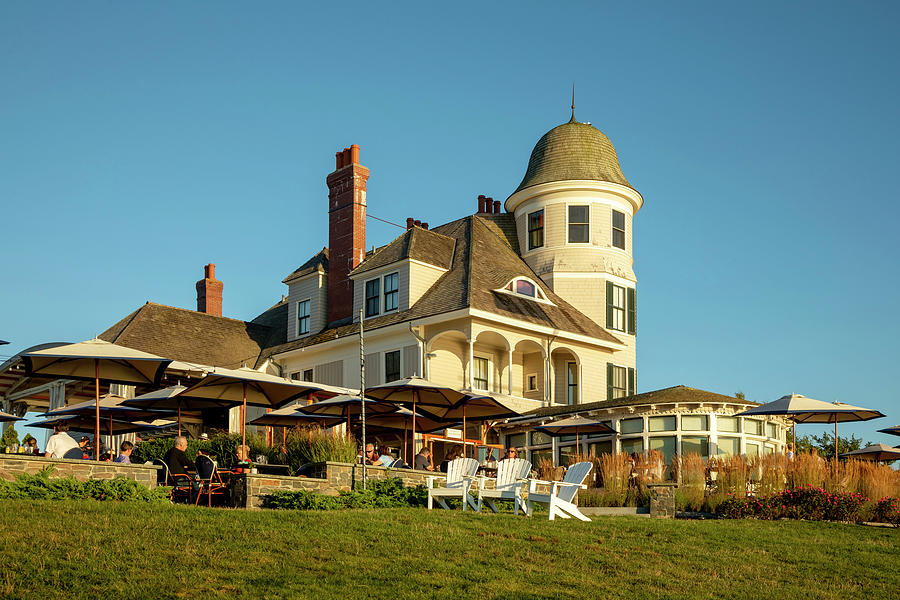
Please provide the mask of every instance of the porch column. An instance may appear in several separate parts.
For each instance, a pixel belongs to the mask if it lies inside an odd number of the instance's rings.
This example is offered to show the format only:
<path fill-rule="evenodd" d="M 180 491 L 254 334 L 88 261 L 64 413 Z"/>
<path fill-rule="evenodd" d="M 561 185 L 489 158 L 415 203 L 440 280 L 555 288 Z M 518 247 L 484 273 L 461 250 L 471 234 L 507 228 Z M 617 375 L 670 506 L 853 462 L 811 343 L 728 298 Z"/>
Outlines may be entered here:
<path fill-rule="evenodd" d="M 512 370 L 513 362 L 513 350 L 509 348 L 508 353 L 508 389 L 507 393 L 512 396 L 513 390 L 513 384 L 512 380 L 513 376 Z"/>
<path fill-rule="evenodd" d="M 468 390 L 474 390 L 474 340 L 469 338 L 468 369 Z"/>

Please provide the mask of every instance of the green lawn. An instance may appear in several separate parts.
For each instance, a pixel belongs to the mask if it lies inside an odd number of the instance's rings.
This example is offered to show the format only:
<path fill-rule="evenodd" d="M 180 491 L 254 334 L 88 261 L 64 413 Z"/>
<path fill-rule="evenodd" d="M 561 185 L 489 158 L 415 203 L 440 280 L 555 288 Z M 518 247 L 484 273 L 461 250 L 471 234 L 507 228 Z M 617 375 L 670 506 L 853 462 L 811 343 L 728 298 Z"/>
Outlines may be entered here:
<path fill-rule="evenodd" d="M 632 517 L 602 517 L 588 523 L 497 515 L 403 509 L 314 512 L 233 510 L 88 501 L 6 501 L 0 502 L 0 598 L 195 598 L 629 598 L 896 598 L 900 593 L 900 530 L 825 523 L 734 521 L 663 521 Z"/>

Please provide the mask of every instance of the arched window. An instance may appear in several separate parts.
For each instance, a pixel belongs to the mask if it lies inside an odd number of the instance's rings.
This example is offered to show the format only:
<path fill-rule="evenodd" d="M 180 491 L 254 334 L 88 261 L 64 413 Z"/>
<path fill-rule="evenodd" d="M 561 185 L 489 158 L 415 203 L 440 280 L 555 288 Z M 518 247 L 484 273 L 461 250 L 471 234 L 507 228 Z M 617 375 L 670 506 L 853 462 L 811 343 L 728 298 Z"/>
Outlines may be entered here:
<path fill-rule="evenodd" d="M 537 284 L 531 279 L 523 277 L 519 277 L 512 280 L 503 287 L 501 291 L 508 293 L 525 296 L 539 301 L 548 302 L 545 295 Z"/>

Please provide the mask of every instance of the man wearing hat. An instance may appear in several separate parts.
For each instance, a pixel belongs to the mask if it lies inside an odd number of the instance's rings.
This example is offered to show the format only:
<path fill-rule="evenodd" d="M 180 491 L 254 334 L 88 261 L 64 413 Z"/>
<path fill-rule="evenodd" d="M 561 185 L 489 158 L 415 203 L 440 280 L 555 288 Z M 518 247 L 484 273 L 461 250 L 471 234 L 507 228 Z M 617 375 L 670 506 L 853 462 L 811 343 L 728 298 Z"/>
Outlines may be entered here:
<path fill-rule="evenodd" d="M 67 451 L 63 456 L 63 458 L 72 459 L 86 459 L 90 458 L 90 445 L 89 447 L 90 439 L 86 436 L 82 436 L 78 442 L 78 446 Z"/>

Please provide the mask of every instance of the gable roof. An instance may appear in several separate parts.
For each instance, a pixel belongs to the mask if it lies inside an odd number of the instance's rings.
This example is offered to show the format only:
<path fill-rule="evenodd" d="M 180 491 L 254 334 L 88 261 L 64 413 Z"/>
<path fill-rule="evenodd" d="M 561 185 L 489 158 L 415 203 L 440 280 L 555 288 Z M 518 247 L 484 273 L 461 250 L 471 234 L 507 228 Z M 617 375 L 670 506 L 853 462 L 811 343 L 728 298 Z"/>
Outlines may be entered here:
<path fill-rule="evenodd" d="M 523 417 L 550 417 L 601 409 L 643 405 L 683 403 L 721 404 L 723 403 L 751 405 L 756 406 L 758 403 L 682 385 L 670 387 L 615 399 L 575 405 L 547 407 L 537 409 L 523 415 Z"/>
<path fill-rule="evenodd" d="M 327 247 L 323 247 L 319 252 L 304 263 L 285 278 L 282 282 L 287 284 L 293 280 L 317 271 L 328 272 L 328 261 L 329 251 Z"/>
<path fill-rule="evenodd" d="M 472 215 L 429 230 L 417 230 L 426 234 L 438 234 L 440 239 L 449 239 L 453 242 L 452 261 L 449 268 L 409 310 L 365 320 L 366 328 L 370 330 L 467 308 L 476 309 L 534 324 L 592 337 L 604 341 L 618 344 L 622 342 L 547 288 L 542 286 L 550 304 L 535 301 L 528 298 L 494 291 L 518 276 L 526 276 L 536 281 L 541 280 L 521 258 L 512 246 L 504 230 L 509 224 L 507 220 L 494 218 L 485 220 L 481 215 Z M 358 333 L 358 323 L 350 323 L 324 330 L 318 334 L 265 349 L 259 360 L 277 354 Z M 408 232 L 371 257 L 372 261 L 396 243 L 390 257 L 398 257 Z"/>
<path fill-rule="evenodd" d="M 433 231 L 414 226 L 410 228 L 400 236 L 385 246 L 379 249 L 349 274 L 354 275 L 363 273 L 407 259 L 415 260 L 436 266 L 445 269 L 450 269 L 455 245 L 455 240 L 449 237 Z"/>
<path fill-rule="evenodd" d="M 148 302 L 102 333 L 99 339 L 180 361 L 232 368 L 248 365 L 255 365 L 262 349 L 272 342 L 277 342 L 277 331 L 269 324 L 277 320 L 281 307 L 285 307 L 282 322 L 286 320 L 286 303 L 280 303 L 259 317 L 260 322 L 247 322 L 159 304 Z"/>

